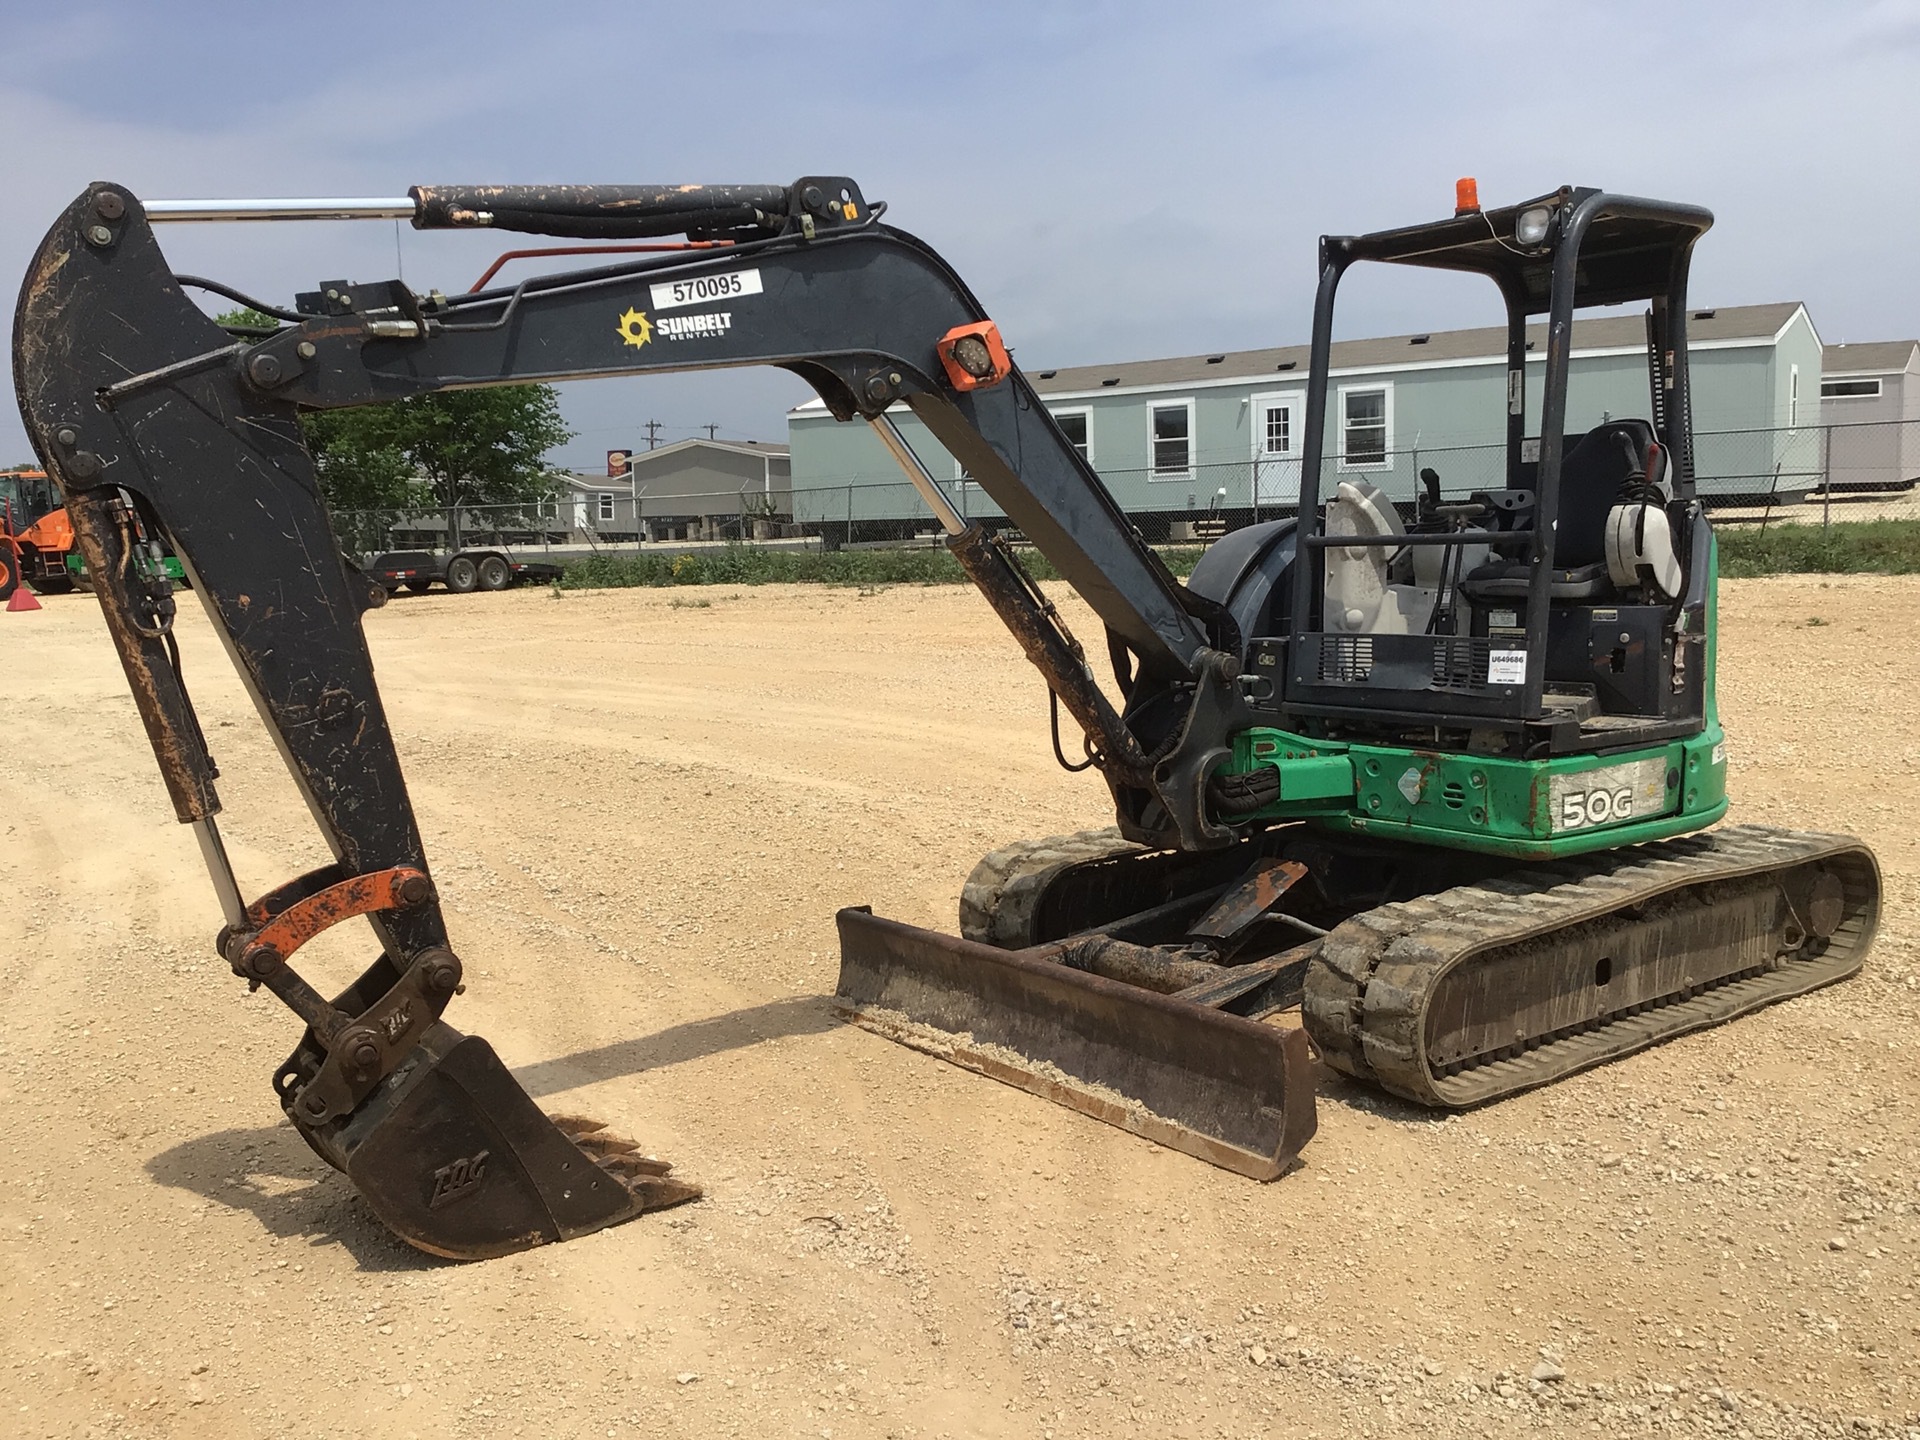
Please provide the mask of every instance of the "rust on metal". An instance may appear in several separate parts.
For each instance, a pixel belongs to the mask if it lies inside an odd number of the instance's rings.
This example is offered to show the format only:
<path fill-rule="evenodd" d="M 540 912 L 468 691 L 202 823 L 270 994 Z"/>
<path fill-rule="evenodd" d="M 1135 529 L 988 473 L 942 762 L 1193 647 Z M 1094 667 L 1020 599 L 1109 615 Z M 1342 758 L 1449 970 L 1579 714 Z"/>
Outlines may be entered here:
<path fill-rule="evenodd" d="M 413 186 L 408 193 L 416 204 L 415 229 L 486 227 L 565 237 L 595 238 L 604 233 L 644 235 L 683 232 L 691 226 L 707 230 L 749 227 L 774 228 L 786 217 L 790 202 L 785 185 L 589 185 L 521 186 L 480 185 L 474 186 Z M 605 230 L 606 224 L 625 222 L 617 232 Z"/>
<path fill-rule="evenodd" d="M 178 820 L 187 825 L 217 814 L 221 808 L 204 739 L 166 648 L 164 634 L 148 633 L 134 622 L 142 607 L 133 591 L 128 538 L 111 512 L 116 502 L 106 491 L 76 490 L 61 481 L 73 527 L 74 539 L 102 596 L 102 611 Z"/>
<path fill-rule="evenodd" d="M 325 930 L 356 916 L 422 904 L 433 897 L 432 885 L 423 871 L 406 865 L 341 879 L 338 866 L 328 866 L 299 877 L 244 907 L 248 928 L 223 930 L 217 946 L 236 974 L 255 986 L 264 985 L 307 1023 L 316 1038 L 329 1052 L 329 1063 L 355 1040 L 355 1026 L 381 1025 L 385 1037 L 371 1037 L 377 1048 L 352 1068 L 367 1072 L 370 1086 L 426 1027 L 437 1018 L 460 983 L 458 960 L 442 948 L 421 951 L 394 990 L 358 1018 L 339 1008 L 314 989 L 288 963 L 301 946 Z M 402 986 L 425 989 L 418 1006 L 395 994 Z M 327 1092 L 343 1094 L 346 1087 L 334 1083 Z"/>
<path fill-rule="evenodd" d="M 1096 683 L 1082 655 L 1061 629 L 1056 617 L 1037 603 L 1011 562 L 982 527 L 976 525 L 948 539 L 947 546 L 1056 695 L 1093 743 L 1108 780 L 1150 786 L 1152 765 L 1132 733 Z"/>
<path fill-rule="evenodd" d="M 256 931 L 294 903 L 341 881 L 346 878 L 338 864 L 331 864 L 302 875 L 265 894 L 244 908 L 248 924 Z"/>
<path fill-rule="evenodd" d="M 328 1052 L 316 1075 L 292 1094 L 292 1109 L 308 1124 L 319 1124 L 349 1113 L 386 1076 L 391 1073 L 437 1021 L 460 983 L 461 965 L 450 950 L 437 947 L 421 952 L 379 1000 L 322 1039 Z"/>
<path fill-rule="evenodd" d="M 269 919 L 251 939 L 253 945 L 273 947 L 283 963 L 311 938 L 349 918 L 384 910 L 404 908 L 410 904 L 402 892 L 427 883 L 426 875 L 414 867 L 395 867 L 345 879 L 295 901 Z"/>
<path fill-rule="evenodd" d="M 1137 944 L 1096 933 L 1039 946 L 1025 952 L 1029 957 L 1055 963 L 1162 994 L 1172 994 L 1195 986 L 1215 982 L 1226 968 L 1213 961 L 1152 946 Z"/>
<path fill-rule="evenodd" d="M 1174 1149 L 1255 1179 L 1270 1180 L 1284 1173 L 1316 1128 L 1309 1047 L 1303 1031 L 1259 1022 L 1070 967 L 1044 956 L 1048 947 L 1008 951 L 873 916 L 864 910 L 842 910 L 837 917 L 843 954 L 835 1007 L 843 1016 L 868 1029 Z"/>
<path fill-rule="evenodd" d="M 1242 881 L 1224 894 L 1188 931 L 1192 935 L 1225 943 L 1236 939 L 1265 917 L 1291 888 L 1308 874 L 1308 866 L 1292 860 L 1269 860 L 1257 864 Z"/>
<path fill-rule="evenodd" d="M 1217 976 L 1175 993 L 1175 998 L 1188 1003 L 1213 1008 L 1222 1007 L 1260 990 L 1265 991 L 1259 1011 L 1240 1012 L 1254 1014 L 1297 1006 L 1301 1000 L 1307 968 L 1319 951 L 1320 942 L 1316 939 L 1271 957 L 1221 969 Z"/>

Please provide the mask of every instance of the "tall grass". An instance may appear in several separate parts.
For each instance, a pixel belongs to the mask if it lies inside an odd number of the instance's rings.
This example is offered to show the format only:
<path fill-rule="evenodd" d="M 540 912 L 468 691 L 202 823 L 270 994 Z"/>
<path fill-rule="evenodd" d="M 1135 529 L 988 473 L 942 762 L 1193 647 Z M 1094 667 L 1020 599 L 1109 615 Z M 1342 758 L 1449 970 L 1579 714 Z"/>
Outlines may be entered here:
<path fill-rule="evenodd" d="M 568 564 L 559 585 L 569 589 L 813 583 L 853 587 L 962 583 L 965 574 L 943 547 L 830 551 L 767 550 L 737 544 L 671 555 L 602 554 Z M 1809 525 L 1723 526 L 1718 529 L 1721 574 L 1728 578 L 1750 578 L 1777 574 L 1920 573 L 1920 520 L 1836 523 L 1827 531 Z M 1190 546 L 1162 548 L 1160 555 L 1174 575 L 1187 576 L 1204 550 Z M 1021 561 L 1036 580 L 1060 578 L 1045 558 L 1033 550 L 1022 550 Z"/>
<path fill-rule="evenodd" d="M 959 583 L 967 577 L 945 548 L 846 550 L 834 552 L 771 550 L 735 545 L 670 555 L 600 554 L 568 565 L 559 584 L 566 589 L 654 587 L 725 584 L 818 583 L 843 586 L 920 585 Z M 1160 552 L 1175 574 L 1187 575 L 1202 551 L 1196 546 Z M 1059 579 L 1053 567 L 1037 551 L 1021 551 L 1021 562 L 1036 580 Z"/>
<path fill-rule="evenodd" d="M 1780 574 L 1920 573 L 1920 520 L 1882 520 L 1836 523 L 1826 530 L 1810 525 L 1769 525 L 1763 534 L 1757 526 L 1719 527 L 1720 574 L 1733 579 Z"/>

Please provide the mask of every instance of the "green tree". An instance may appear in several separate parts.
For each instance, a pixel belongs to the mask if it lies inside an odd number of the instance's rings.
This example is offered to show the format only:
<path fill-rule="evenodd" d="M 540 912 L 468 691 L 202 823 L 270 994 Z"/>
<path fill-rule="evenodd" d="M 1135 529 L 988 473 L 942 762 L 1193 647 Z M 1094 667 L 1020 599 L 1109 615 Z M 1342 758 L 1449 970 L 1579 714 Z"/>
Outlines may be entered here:
<path fill-rule="evenodd" d="M 309 442 L 317 458 L 328 502 L 343 509 L 353 503 L 401 506 L 411 499 L 428 501 L 448 515 L 450 543 L 459 544 L 460 510 L 470 507 L 502 507 L 488 517 L 493 526 L 527 524 L 531 509 L 554 496 L 553 470 L 544 457 L 573 435 L 560 416 L 555 388 L 548 385 L 512 385 L 429 393 L 383 405 L 309 415 L 306 422 Z"/>
<path fill-rule="evenodd" d="M 250 307 L 242 307 L 222 312 L 215 316 L 215 324 L 233 329 L 249 340 L 265 338 L 284 326 L 285 322 Z"/>
<path fill-rule="evenodd" d="M 493 524 L 526 524 L 529 510 L 552 497 L 556 488 L 545 455 L 574 436 L 560 416 L 555 388 L 549 385 L 514 385 L 426 394 L 378 406 L 305 413 L 303 425 L 324 496 L 350 548 L 377 546 L 380 533 L 403 513 L 433 507 L 447 514 L 449 543 L 459 544 L 462 507 L 508 507 L 489 516 Z M 237 310 L 217 316 L 219 323 L 254 328 L 278 323 L 257 311 Z"/>
<path fill-rule="evenodd" d="M 393 443 L 384 426 L 368 422 L 379 419 L 379 410 L 303 411 L 302 426 L 309 450 L 314 456 L 317 480 L 343 546 L 352 552 L 383 549 L 388 531 L 406 515 L 432 507 L 434 499 L 405 450 Z"/>

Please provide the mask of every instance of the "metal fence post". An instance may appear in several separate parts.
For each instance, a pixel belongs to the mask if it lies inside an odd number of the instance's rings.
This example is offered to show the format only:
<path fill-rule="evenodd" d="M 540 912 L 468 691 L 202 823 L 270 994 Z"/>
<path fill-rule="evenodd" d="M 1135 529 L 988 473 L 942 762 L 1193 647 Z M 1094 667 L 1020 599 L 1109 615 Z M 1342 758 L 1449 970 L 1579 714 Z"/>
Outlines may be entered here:
<path fill-rule="evenodd" d="M 1822 522 L 1823 538 L 1827 536 L 1830 529 L 1833 485 L 1831 463 L 1832 425 L 1822 425 L 1822 471 L 1823 518 Z"/>

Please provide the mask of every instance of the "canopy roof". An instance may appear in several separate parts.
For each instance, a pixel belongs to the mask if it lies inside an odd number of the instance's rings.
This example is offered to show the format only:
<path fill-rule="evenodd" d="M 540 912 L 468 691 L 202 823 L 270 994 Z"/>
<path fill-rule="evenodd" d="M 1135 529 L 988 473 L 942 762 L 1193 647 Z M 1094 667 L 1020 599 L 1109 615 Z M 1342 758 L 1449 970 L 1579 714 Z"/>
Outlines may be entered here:
<path fill-rule="evenodd" d="M 1571 228 L 1584 218 L 1574 299 L 1575 308 L 1633 302 L 1667 295 L 1676 262 L 1713 223 L 1711 212 L 1698 207 L 1610 194 L 1588 188 L 1563 187 L 1555 192 L 1512 206 L 1473 212 L 1444 221 L 1359 236 L 1327 237 L 1327 245 L 1354 259 L 1483 273 L 1523 300 L 1529 315 L 1548 310 L 1555 253 Z M 1521 213 L 1543 206 L 1556 212 L 1545 243 L 1528 249 L 1514 238 Z"/>

